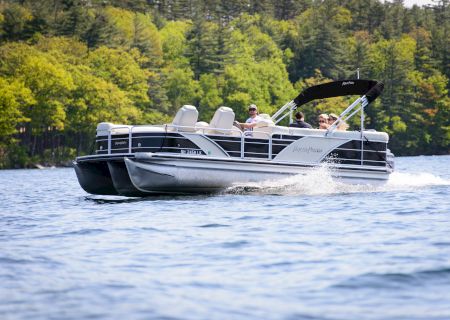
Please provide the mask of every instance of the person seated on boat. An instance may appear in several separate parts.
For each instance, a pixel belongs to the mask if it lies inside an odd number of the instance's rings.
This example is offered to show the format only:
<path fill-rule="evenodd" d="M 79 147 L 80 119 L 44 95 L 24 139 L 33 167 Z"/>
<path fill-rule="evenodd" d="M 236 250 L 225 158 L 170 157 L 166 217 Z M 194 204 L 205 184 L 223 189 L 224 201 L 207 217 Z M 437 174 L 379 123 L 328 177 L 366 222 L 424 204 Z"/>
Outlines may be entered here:
<path fill-rule="evenodd" d="M 251 104 L 248 109 L 249 114 L 249 118 L 247 119 L 245 123 L 237 123 L 239 122 L 235 123 L 240 125 L 237 127 L 239 127 L 245 131 L 243 132 L 248 132 L 253 131 L 253 129 L 259 121 L 263 120 L 262 119 L 258 114 L 258 109 L 256 105 L 255 104 Z"/>
<path fill-rule="evenodd" d="M 312 126 L 308 123 L 304 121 L 304 115 L 302 112 L 298 111 L 295 115 L 295 121 L 289 125 L 289 127 L 306 128 L 312 129 Z"/>
<path fill-rule="evenodd" d="M 320 114 L 318 118 L 319 128 L 320 129 L 327 129 L 329 128 L 328 119 L 329 118 L 327 114 Z"/>
<path fill-rule="evenodd" d="M 328 123 L 330 127 L 338 118 L 337 114 L 331 113 L 328 116 Z M 341 121 L 337 127 L 337 130 L 344 131 L 346 131 L 347 130 L 349 126 L 346 122 L 342 121 Z"/>

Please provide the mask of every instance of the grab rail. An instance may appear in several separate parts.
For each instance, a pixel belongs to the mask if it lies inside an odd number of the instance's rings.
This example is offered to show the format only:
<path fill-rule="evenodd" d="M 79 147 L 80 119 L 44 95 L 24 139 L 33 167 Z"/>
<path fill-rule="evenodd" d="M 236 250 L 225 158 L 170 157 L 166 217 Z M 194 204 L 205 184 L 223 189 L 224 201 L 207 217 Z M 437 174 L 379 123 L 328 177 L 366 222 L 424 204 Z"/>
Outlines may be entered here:
<path fill-rule="evenodd" d="M 273 147 L 273 133 L 270 133 L 258 130 L 243 132 L 241 130 L 233 128 L 229 129 L 221 128 L 186 126 L 168 124 L 166 125 L 139 125 L 129 126 L 125 125 L 121 126 L 115 126 L 106 130 L 97 130 L 97 135 L 98 137 L 100 132 L 107 132 L 107 153 L 109 156 L 112 152 L 112 143 L 115 134 L 123 134 L 128 136 L 128 153 L 132 153 L 133 145 L 132 146 L 133 139 L 133 135 L 136 131 L 136 129 L 145 127 L 166 128 L 164 135 L 168 132 L 199 133 L 205 135 L 210 134 L 214 135 L 226 132 L 230 133 L 229 137 L 240 137 L 240 157 L 245 159 L 245 148 L 246 140 L 250 138 L 253 139 L 268 139 L 268 153 L 267 157 L 270 161 L 273 157 L 272 151 Z M 265 138 L 253 137 L 253 134 L 263 135 Z M 175 130 L 173 131 L 167 131 L 167 128 Z M 238 135 L 231 135 L 234 133 Z"/>
<path fill-rule="evenodd" d="M 239 149 L 236 148 L 235 151 L 226 151 L 233 153 L 238 153 L 241 159 L 252 156 L 261 158 L 262 155 L 269 160 L 272 160 L 274 156 L 273 151 L 273 147 L 274 135 L 278 135 L 281 133 L 265 132 L 256 127 L 254 131 L 243 132 L 236 128 L 227 129 L 223 128 L 199 127 L 171 125 L 145 125 L 129 126 L 123 125 L 97 131 L 97 138 L 105 137 L 107 139 L 96 139 L 100 142 L 107 143 L 107 154 L 111 155 L 113 151 L 123 150 L 126 148 L 113 148 L 114 140 L 121 140 L 125 139 L 128 143 L 126 149 L 128 153 L 132 153 L 134 148 L 141 148 L 141 146 L 133 147 L 133 139 L 140 138 L 132 136 L 140 128 L 148 127 L 159 128 L 167 128 L 163 131 L 157 130 L 142 131 L 142 133 L 159 133 L 166 139 L 180 139 L 180 137 L 167 136 L 168 133 L 182 133 L 207 135 L 211 137 L 223 137 L 227 142 L 227 138 L 232 138 L 228 141 L 235 143 L 239 143 Z M 246 152 L 246 144 L 254 145 L 256 144 L 267 145 L 267 149 L 261 152 L 249 151 Z M 364 159 L 364 154 L 366 148 L 362 147 L 357 149 L 348 149 L 361 152 L 360 164 L 364 164 L 364 161 L 371 161 L 368 159 Z M 185 148 L 169 146 L 168 148 L 175 149 L 187 149 Z M 373 151 L 377 153 L 387 153 L 383 151 Z M 121 138 L 114 138 L 115 135 L 121 135 Z M 223 134 L 225 132 L 229 132 L 229 135 Z M 339 147 L 335 150 L 342 150 Z M 237 137 L 239 140 L 232 139 Z M 278 141 L 279 137 L 274 139 Z M 122 137 L 126 134 L 126 138 Z M 144 136 L 143 138 L 149 138 Z M 100 150 L 103 150 L 100 146 Z M 367 150 L 370 152 L 373 150 Z"/>

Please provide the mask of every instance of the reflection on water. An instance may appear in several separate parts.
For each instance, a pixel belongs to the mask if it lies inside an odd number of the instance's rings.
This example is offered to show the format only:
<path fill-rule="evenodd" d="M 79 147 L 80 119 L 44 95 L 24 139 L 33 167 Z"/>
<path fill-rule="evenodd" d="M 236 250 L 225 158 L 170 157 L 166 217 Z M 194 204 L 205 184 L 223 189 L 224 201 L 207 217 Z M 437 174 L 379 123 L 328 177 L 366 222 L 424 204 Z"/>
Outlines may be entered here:
<path fill-rule="evenodd" d="M 145 197 L 135 197 L 113 196 L 91 195 L 84 197 L 85 200 L 91 202 L 98 204 L 103 204 L 126 203 L 130 203 L 146 201 L 167 201 L 188 200 L 192 200 L 190 201 L 205 199 L 209 197 L 209 195 L 199 194 L 186 195 L 186 194 L 181 195 L 175 194 L 171 195 L 165 194 L 150 194 Z"/>

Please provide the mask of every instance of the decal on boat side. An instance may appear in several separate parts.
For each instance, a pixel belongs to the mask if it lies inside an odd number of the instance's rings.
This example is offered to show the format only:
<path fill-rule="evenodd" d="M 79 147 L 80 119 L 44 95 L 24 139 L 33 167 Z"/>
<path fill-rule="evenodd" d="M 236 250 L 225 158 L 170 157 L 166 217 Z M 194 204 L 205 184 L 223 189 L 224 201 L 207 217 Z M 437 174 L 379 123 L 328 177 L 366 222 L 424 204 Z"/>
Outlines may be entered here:
<path fill-rule="evenodd" d="M 181 154 L 190 154 L 201 155 L 202 153 L 202 152 L 198 150 L 188 149 L 186 150 L 181 150 Z"/>
<path fill-rule="evenodd" d="M 303 153 L 323 153 L 323 149 L 311 147 L 306 147 L 294 146 L 292 151 L 294 152 Z"/>

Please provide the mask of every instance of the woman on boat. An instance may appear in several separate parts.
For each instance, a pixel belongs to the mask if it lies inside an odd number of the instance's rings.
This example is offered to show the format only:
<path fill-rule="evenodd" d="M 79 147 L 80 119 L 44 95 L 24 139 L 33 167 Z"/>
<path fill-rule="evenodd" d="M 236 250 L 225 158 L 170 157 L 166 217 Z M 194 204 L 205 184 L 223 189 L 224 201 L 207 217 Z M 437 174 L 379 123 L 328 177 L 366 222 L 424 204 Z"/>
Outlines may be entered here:
<path fill-rule="evenodd" d="M 328 123 L 330 127 L 338 118 L 338 117 L 336 114 L 332 113 L 328 115 Z M 337 130 L 344 131 L 346 131 L 347 130 L 349 126 L 346 122 L 342 121 L 341 121 L 337 127 Z"/>
<path fill-rule="evenodd" d="M 320 129 L 328 129 L 329 127 L 329 118 L 327 114 L 320 114 L 318 118 L 319 128 Z"/>

